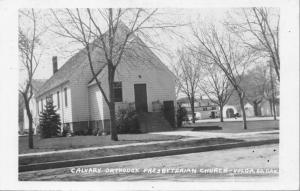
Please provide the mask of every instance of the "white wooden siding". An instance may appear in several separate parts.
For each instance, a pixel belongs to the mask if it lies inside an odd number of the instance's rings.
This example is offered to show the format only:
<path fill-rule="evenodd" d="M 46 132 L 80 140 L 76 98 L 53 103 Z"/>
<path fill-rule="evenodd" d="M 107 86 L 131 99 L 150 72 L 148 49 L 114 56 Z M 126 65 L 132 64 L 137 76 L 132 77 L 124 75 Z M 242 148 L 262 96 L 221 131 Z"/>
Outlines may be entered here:
<path fill-rule="evenodd" d="M 88 85 L 89 81 L 93 78 L 89 64 L 83 64 L 81 69 L 76 73 L 72 76 L 72 79 L 70 79 L 71 84 L 72 96 L 72 108 L 73 122 L 87 121 L 92 119 L 90 111 L 89 90 Z M 98 62 L 101 58 L 100 57 L 101 53 L 97 50 L 93 52 L 92 56 L 92 60 L 97 60 Z M 102 65 L 94 61 L 94 71 L 97 72 L 101 66 Z M 84 61 L 87 62 L 87 60 Z"/>
<path fill-rule="evenodd" d="M 94 86 L 89 87 L 89 98 L 90 114 L 90 118 L 92 121 L 96 120 L 100 120 L 103 119 L 103 100 L 102 95 L 97 85 L 92 85 Z"/>
<path fill-rule="evenodd" d="M 71 96 L 72 98 L 71 91 L 71 90 L 68 84 L 64 85 L 63 85 L 54 89 L 53 89 L 37 99 L 38 103 L 38 109 L 41 113 L 42 110 L 41 105 L 41 98 L 43 101 L 43 107 L 45 110 L 46 101 L 46 97 L 52 94 L 53 98 L 53 103 L 55 107 L 56 110 L 57 108 L 57 112 L 60 116 L 62 124 L 63 123 L 68 123 L 72 122 L 72 102 Z M 60 97 L 60 107 L 58 110 L 57 105 L 57 91 L 59 91 Z M 67 88 L 67 100 L 68 104 L 69 105 L 65 106 L 65 97 L 64 88 Z"/>
<path fill-rule="evenodd" d="M 160 100 L 161 104 L 164 101 L 171 100 L 175 102 L 175 81 L 174 77 L 169 74 L 164 70 L 156 67 L 145 67 L 139 66 L 132 67 L 128 65 L 122 64 L 117 68 L 115 77 L 115 81 L 122 81 L 122 90 L 123 102 L 131 103 L 135 102 L 134 89 L 134 84 L 145 83 L 147 90 L 147 95 L 148 111 L 151 112 L 152 110 L 152 102 Z M 107 74 L 107 70 L 104 70 L 102 74 L 99 78 L 102 84 L 104 91 L 108 92 Z M 103 119 L 110 119 L 108 106 L 102 97 L 103 109 Z M 92 89 L 94 90 L 89 92 L 93 93 L 95 95 L 100 94 L 100 90 L 98 88 L 94 89 L 95 85 L 93 85 L 89 88 Z M 95 99 L 90 99 L 90 107 L 97 104 Z M 122 103 L 116 103 L 116 108 L 117 110 Z M 94 93 L 96 90 L 96 94 Z M 141 76 L 141 78 L 138 77 Z M 92 97 L 92 95 L 89 96 Z"/>
<path fill-rule="evenodd" d="M 89 81 L 93 78 L 88 64 L 83 64 L 79 71 L 73 74 L 68 84 L 61 86 L 50 91 L 38 99 L 43 98 L 44 102 L 47 95 L 53 94 L 54 103 L 57 104 L 56 95 L 57 91 L 60 91 L 60 109 L 58 110 L 64 123 L 84 121 L 92 120 L 109 119 L 109 110 L 107 105 L 97 86 L 95 85 L 88 86 Z M 159 100 L 160 101 L 173 100 L 175 104 L 175 79 L 173 75 L 163 67 L 160 67 L 160 64 L 142 64 L 138 63 L 126 64 L 124 63 L 119 65 L 116 72 L 115 81 L 122 81 L 122 88 L 123 102 L 131 103 L 135 101 L 134 92 L 134 84 L 142 83 L 146 83 L 147 89 L 147 94 L 148 110 L 152 112 L 152 102 Z M 107 73 L 107 68 L 98 75 L 105 92 L 108 92 Z M 65 107 L 63 88 L 68 87 L 68 106 Z M 92 54 L 93 60 L 99 61 L 100 57 L 100 53 L 96 51 Z M 101 64 L 95 64 L 93 69 L 97 72 L 101 66 Z M 116 108 L 117 110 L 122 103 L 116 103 Z M 142 78 L 138 78 L 140 74 Z"/>

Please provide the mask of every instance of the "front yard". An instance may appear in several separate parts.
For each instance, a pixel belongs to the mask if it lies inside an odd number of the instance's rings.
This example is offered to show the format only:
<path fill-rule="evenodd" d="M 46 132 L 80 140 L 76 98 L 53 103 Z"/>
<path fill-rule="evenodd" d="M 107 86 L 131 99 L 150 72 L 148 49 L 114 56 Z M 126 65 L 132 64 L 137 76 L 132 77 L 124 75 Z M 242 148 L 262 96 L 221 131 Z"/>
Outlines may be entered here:
<path fill-rule="evenodd" d="M 84 136 L 64 137 L 50 138 L 46 139 L 42 139 L 37 136 L 34 136 L 34 149 L 28 149 L 28 136 L 19 137 L 19 154 L 40 152 L 61 150 L 70 149 L 82 148 L 95 147 L 99 147 L 113 145 L 119 145 L 132 143 L 145 142 L 157 141 L 176 140 L 180 139 L 185 138 L 185 135 L 149 134 L 119 134 L 119 141 L 111 141 L 109 135 L 105 136 Z M 222 123 L 218 122 L 204 122 L 192 124 L 187 125 L 187 127 L 182 129 L 191 130 L 194 128 L 202 132 L 221 133 L 235 133 L 254 132 L 258 131 L 279 130 L 279 121 L 266 120 L 264 121 L 247 121 L 248 129 L 244 130 L 242 125 L 242 121 L 227 121 Z M 223 130 L 201 130 L 201 126 L 221 126 Z"/>
<path fill-rule="evenodd" d="M 97 147 L 113 145 L 119 145 L 123 144 L 143 142 L 158 141 L 175 140 L 179 139 L 184 138 L 183 136 L 173 135 L 165 135 L 143 134 L 119 134 L 119 141 L 110 141 L 110 135 L 102 136 L 82 136 L 66 137 L 62 137 L 42 139 L 37 136 L 34 136 L 34 149 L 28 149 L 28 136 L 19 137 L 19 154 L 39 152 L 52 151 L 70 149 L 82 148 L 93 147 Z"/>
<path fill-rule="evenodd" d="M 28 137 L 19 137 L 19 154 L 32 153 L 48 151 L 54 151 L 70 149 L 96 147 L 127 144 L 132 143 L 139 143 L 157 141 L 177 140 L 179 141 L 147 145 L 138 145 L 114 148 L 104 148 L 93 150 L 63 152 L 51 153 L 40 155 L 19 156 L 19 165 L 25 165 L 48 162 L 89 158 L 110 156 L 134 153 L 140 153 L 165 150 L 204 146 L 228 143 L 242 142 L 246 141 L 254 141 L 274 139 L 278 139 L 279 135 L 278 133 L 271 132 L 258 135 L 256 134 L 250 134 L 245 137 L 230 137 L 236 133 L 262 131 L 279 129 L 279 121 L 251 121 L 247 122 L 248 126 L 248 130 L 243 130 L 241 121 L 237 121 L 235 122 L 226 122 L 222 123 L 218 122 L 204 123 L 198 123 L 194 124 L 189 128 L 184 128 L 173 131 L 167 132 L 143 134 L 119 134 L 119 141 L 111 141 L 109 135 L 105 136 L 84 136 L 64 137 L 41 139 L 35 135 L 34 140 L 34 149 L 28 149 Z M 223 130 L 190 131 L 195 127 L 203 126 L 216 125 L 222 126 Z M 197 138 L 186 141 L 180 141 L 183 139 L 188 137 Z M 211 133 L 222 133 L 215 136 Z"/>

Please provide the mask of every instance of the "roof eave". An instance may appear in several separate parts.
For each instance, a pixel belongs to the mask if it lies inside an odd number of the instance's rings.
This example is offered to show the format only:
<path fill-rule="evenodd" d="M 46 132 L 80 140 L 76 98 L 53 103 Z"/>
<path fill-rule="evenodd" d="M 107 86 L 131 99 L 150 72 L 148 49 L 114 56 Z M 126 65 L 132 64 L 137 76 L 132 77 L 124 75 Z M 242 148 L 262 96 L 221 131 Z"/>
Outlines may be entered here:
<path fill-rule="evenodd" d="M 67 80 L 53 87 L 51 87 L 51 88 L 40 93 L 38 91 L 37 97 L 36 95 L 36 99 L 37 99 L 42 96 L 54 89 L 60 86 L 67 84 L 69 81 L 70 80 Z"/>

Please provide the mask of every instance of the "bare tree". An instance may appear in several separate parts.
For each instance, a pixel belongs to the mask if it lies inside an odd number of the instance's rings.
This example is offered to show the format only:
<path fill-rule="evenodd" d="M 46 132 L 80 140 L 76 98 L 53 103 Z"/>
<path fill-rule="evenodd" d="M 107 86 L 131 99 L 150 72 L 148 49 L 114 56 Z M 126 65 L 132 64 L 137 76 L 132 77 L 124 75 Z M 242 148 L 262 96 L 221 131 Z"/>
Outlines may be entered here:
<path fill-rule="evenodd" d="M 132 49 L 133 44 L 143 47 L 149 47 L 136 37 L 133 41 L 134 34 L 146 35 L 143 30 L 152 29 L 164 29 L 175 26 L 177 25 L 160 22 L 154 22 L 153 18 L 157 14 L 158 10 L 156 9 L 110 9 L 79 9 L 73 10 L 67 9 L 63 11 L 60 10 L 61 15 L 52 9 L 52 12 L 61 30 L 55 32 L 61 36 L 72 39 L 74 41 L 81 43 L 85 50 L 93 77 L 107 104 L 110 112 L 111 140 L 118 141 L 116 123 L 116 119 L 114 95 L 113 87 L 115 74 L 117 67 L 122 64 L 123 58 L 126 53 L 131 52 L 131 56 L 139 56 Z M 104 91 L 103 86 L 97 77 L 98 72 L 95 68 L 99 61 L 92 60 L 92 52 L 94 48 L 99 48 L 104 55 L 104 59 L 101 64 L 102 64 L 100 71 L 105 68 L 107 68 L 108 74 L 108 92 Z M 127 21 L 127 26 L 122 22 Z M 149 37 L 148 41 L 152 41 Z"/>
<path fill-rule="evenodd" d="M 256 116 L 260 116 L 261 115 L 259 105 L 261 104 L 265 97 L 265 92 L 268 91 L 269 86 L 268 71 L 268 67 L 262 64 L 262 65 L 257 66 L 252 69 L 248 71 L 243 80 L 241 83 L 241 85 L 245 91 L 246 96 L 246 100 L 253 104 L 255 117 Z"/>
<path fill-rule="evenodd" d="M 175 82 L 175 95 L 177 100 L 180 96 L 180 93 L 182 93 L 182 82 L 180 78 L 179 77 L 180 73 L 180 69 L 176 66 L 179 64 L 173 64 L 169 67 L 171 67 L 171 71 L 175 74 L 176 77 Z M 178 61 L 173 60 L 172 63 L 176 63 Z M 177 52 L 179 52 L 178 50 Z"/>
<path fill-rule="evenodd" d="M 242 19 L 237 19 L 232 18 L 230 22 L 226 22 L 226 24 L 230 30 L 235 33 L 238 37 L 242 39 L 245 44 L 252 49 L 261 53 L 266 53 L 270 57 L 275 70 L 277 76 L 277 80 L 280 81 L 280 69 L 279 34 L 279 22 L 280 20 L 279 9 L 271 8 L 257 8 L 256 7 L 249 9 L 243 9 L 242 12 L 238 12 L 238 18 L 242 17 Z M 265 57 L 265 54 L 261 55 Z"/>
<path fill-rule="evenodd" d="M 26 76 L 25 83 L 21 84 L 20 85 L 19 91 L 23 98 L 27 116 L 29 124 L 29 139 L 28 143 L 31 150 L 34 146 L 33 143 L 33 119 L 32 114 L 30 108 L 30 102 L 33 96 L 33 92 L 32 81 L 37 68 L 39 66 L 42 53 L 37 50 L 40 45 L 40 35 L 46 31 L 39 31 L 37 24 L 37 16 L 34 10 L 32 9 L 30 10 L 21 10 L 19 13 L 19 19 L 23 19 L 19 23 L 18 41 L 19 55 L 19 60 L 21 65 L 21 69 L 25 70 Z M 23 25 L 22 25 L 25 19 L 28 24 L 28 28 L 24 29 Z"/>
<path fill-rule="evenodd" d="M 230 86 L 230 83 L 227 78 L 220 69 L 213 64 L 206 64 L 203 66 L 203 70 L 204 68 L 206 74 L 204 79 L 201 81 L 200 86 L 201 92 L 202 90 L 212 103 L 214 103 L 219 106 L 220 110 L 220 121 L 222 122 L 224 121 L 223 116 L 223 108 L 224 108 L 233 92 L 233 90 Z"/>
<path fill-rule="evenodd" d="M 186 50 L 187 51 L 181 50 L 179 52 L 178 50 L 179 57 L 179 61 L 175 63 L 174 70 L 174 72 L 177 77 L 178 87 L 178 91 L 180 91 L 184 93 L 187 97 L 189 101 L 191 107 L 192 117 L 192 122 L 195 123 L 195 98 L 196 94 L 199 90 L 199 86 L 201 78 L 201 64 L 192 51 Z"/>
<path fill-rule="evenodd" d="M 228 33 L 224 32 L 223 34 L 219 33 L 214 25 L 209 25 L 211 27 L 193 28 L 193 32 L 196 39 L 199 44 L 198 47 L 198 53 L 202 55 L 205 59 L 203 60 L 204 62 L 213 63 L 222 71 L 227 78 L 238 95 L 243 116 L 243 123 L 244 129 L 247 129 L 246 116 L 244 106 L 244 102 L 245 94 L 240 84 L 244 76 L 245 71 L 247 67 L 250 63 L 254 61 L 252 54 L 248 49 L 241 45 L 242 44 Z"/>

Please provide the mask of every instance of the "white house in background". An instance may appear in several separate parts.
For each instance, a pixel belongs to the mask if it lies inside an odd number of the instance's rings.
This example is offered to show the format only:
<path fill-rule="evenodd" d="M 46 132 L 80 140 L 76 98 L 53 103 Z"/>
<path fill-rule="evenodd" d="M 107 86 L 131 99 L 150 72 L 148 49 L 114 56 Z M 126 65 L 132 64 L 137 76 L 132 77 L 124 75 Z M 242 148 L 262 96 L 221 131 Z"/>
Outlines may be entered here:
<path fill-rule="evenodd" d="M 220 118 L 220 107 L 216 104 L 212 102 L 208 99 L 204 99 L 200 98 L 202 99 L 196 99 L 194 104 L 195 110 L 195 117 L 198 119 Z M 232 118 L 237 112 L 237 110 L 235 106 L 231 105 L 225 105 L 223 108 L 223 117 L 226 118 Z M 189 115 L 191 115 L 191 107 L 189 101 L 187 97 L 183 98 L 181 98 L 177 100 L 178 101 L 176 102 L 181 104 L 181 106 L 186 108 Z"/>
<path fill-rule="evenodd" d="M 254 112 L 254 108 L 250 103 L 246 103 L 244 106 L 246 115 L 248 117 L 254 117 L 255 116 Z"/>
<path fill-rule="evenodd" d="M 39 121 L 39 113 L 37 107 L 36 96 L 39 89 L 45 82 L 47 80 L 41 79 L 33 79 L 32 82 L 33 92 L 33 96 L 31 99 L 29 104 L 33 119 L 33 125 L 34 135 L 36 132 Z M 29 120 L 27 116 L 27 113 L 25 108 L 24 106 L 23 113 L 23 122 L 22 129 L 20 129 L 20 133 L 22 134 L 24 132 L 29 132 Z M 20 98 L 23 99 L 23 98 L 24 97 Z"/>
<path fill-rule="evenodd" d="M 87 57 L 84 48 L 68 60 L 58 71 L 57 68 L 57 57 L 53 57 L 53 76 L 43 85 L 38 93 L 37 99 L 39 104 L 38 110 L 42 111 L 47 98 L 51 97 L 54 103 L 57 107 L 63 124 L 70 127 L 71 130 L 76 131 L 93 127 L 98 127 L 104 131 L 108 131 L 110 126 L 110 118 L 108 106 L 105 101 L 103 96 L 96 84 L 93 78 Z M 116 106 L 116 111 L 122 108 L 133 107 L 138 111 L 145 112 L 153 112 L 157 110 L 157 105 L 168 105 L 174 108 L 175 99 L 175 76 L 147 46 L 146 46 L 139 37 L 133 36 L 130 40 L 138 43 L 131 43 L 130 49 L 126 50 L 122 59 L 122 63 L 118 66 L 115 75 L 114 89 Z M 92 54 L 92 59 L 94 63 L 94 68 L 105 92 L 108 96 L 107 70 L 107 66 L 102 69 L 105 56 L 103 51 L 99 48 L 91 44 Z M 122 29 L 127 30 L 126 26 L 122 25 Z"/>
<path fill-rule="evenodd" d="M 261 115 L 264 116 L 273 116 L 273 107 L 269 100 L 263 100 L 261 104 L 260 103 Z M 276 116 L 279 116 L 280 114 L 279 97 L 277 97 L 275 103 L 275 110 Z"/>

